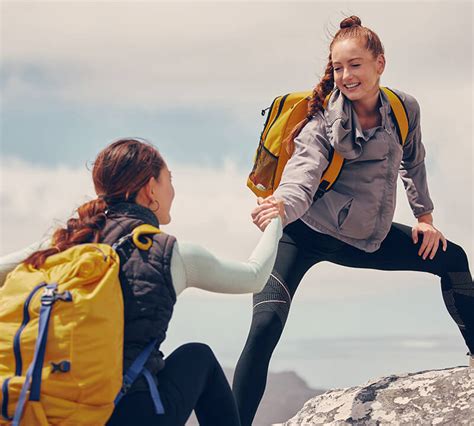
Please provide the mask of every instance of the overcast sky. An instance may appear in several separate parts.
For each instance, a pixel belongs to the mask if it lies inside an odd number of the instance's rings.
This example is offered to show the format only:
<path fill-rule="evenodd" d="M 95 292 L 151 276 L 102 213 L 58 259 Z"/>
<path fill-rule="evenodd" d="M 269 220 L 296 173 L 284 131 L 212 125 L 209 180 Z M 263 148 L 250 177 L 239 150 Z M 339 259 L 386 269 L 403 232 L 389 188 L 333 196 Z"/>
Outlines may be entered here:
<path fill-rule="evenodd" d="M 1 255 L 40 239 L 56 220 L 65 220 L 75 207 L 94 195 L 86 165 L 110 140 L 126 135 L 146 137 L 157 145 L 173 170 L 177 195 L 172 212 L 173 222 L 165 230 L 181 238 L 201 243 L 220 255 L 243 260 L 249 255 L 260 233 L 251 223 L 249 214 L 256 200 L 244 186 L 263 122 L 260 112 L 276 95 L 312 88 L 325 68 L 330 38 L 346 15 L 355 14 L 379 35 L 385 47 L 387 64 L 381 83 L 414 95 L 420 103 L 430 191 L 435 204 L 434 220 L 447 237 L 464 246 L 473 265 L 473 255 L 472 42 L 472 2 L 442 2 L 166 2 L 1 2 L 1 188 Z M 370 298 L 375 306 L 399 306 L 402 312 L 408 290 L 420 291 L 438 304 L 423 307 L 427 330 L 457 333 L 443 309 L 437 278 L 425 274 L 354 271 L 331 265 L 320 265 L 307 274 L 295 301 L 362 303 Z M 395 220 L 410 224 L 414 222 L 401 187 Z M 335 318 L 333 326 L 342 330 L 349 317 Z M 411 332 L 410 322 L 401 324 L 399 332 Z M 212 297 L 205 293 L 191 292 L 189 297 Z M 396 328 L 398 317 L 390 323 Z"/>

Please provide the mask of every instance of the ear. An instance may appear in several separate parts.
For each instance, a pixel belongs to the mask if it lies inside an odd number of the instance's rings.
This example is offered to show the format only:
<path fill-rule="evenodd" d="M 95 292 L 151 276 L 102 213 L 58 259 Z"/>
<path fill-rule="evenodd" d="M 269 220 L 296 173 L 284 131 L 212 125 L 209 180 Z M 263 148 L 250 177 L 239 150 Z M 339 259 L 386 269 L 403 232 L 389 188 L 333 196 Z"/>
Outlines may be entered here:
<path fill-rule="evenodd" d="M 384 54 L 380 54 L 377 56 L 376 63 L 377 71 L 379 74 L 380 76 L 384 71 L 386 62 Z"/>
<path fill-rule="evenodd" d="M 153 177 L 151 177 L 146 184 L 141 187 L 138 193 L 137 199 L 139 198 L 142 202 L 149 203 L 153 201 L 154 200 L 153 181 Z"/>
<path fill-rule="evenodd" d="M 156 181 L 154 177 L 152 175 L 148 181 L 146 185 L 147 196 L 151 199 L 149 200 L 153 200 L 155 199 L 156 191 L 155 192 Z"/>

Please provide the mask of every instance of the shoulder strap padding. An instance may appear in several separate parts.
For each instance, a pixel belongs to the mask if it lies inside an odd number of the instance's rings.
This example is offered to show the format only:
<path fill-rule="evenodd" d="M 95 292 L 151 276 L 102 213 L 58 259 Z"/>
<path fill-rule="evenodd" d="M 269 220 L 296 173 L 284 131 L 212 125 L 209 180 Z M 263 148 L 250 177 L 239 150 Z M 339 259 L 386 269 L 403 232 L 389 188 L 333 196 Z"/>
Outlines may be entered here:
<path fill-rule="evenodd" d="M 391 108 L 395 118 L 395 123 L 397 127 L 397 130 L 402 146 L 404 145 L 408 134 L 409 127 L 407 111 L 403 102 L 397 94 L 390 89 L 386 87 L 381 87 L 381 88 L 388 98 L 390 102 Z"/>
<path fill-rule="evenodd" d="M 135 228 L 132 232 L 132 236 L 133 242 L 135 246 L 142 250 L 149 250 L 152 245 L 152 239 L 142 236 L 147 235 L 151 235 L 160 234 L 161 230 L 158 228 L 149 224 L 142 224 Z"/>

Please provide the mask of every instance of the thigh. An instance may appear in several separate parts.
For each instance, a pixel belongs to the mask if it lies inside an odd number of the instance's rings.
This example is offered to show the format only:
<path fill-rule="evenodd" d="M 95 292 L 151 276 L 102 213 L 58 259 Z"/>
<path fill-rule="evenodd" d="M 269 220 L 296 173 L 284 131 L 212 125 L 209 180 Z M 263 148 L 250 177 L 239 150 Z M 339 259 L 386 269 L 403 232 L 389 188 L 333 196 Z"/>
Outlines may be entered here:
<path fill-rule="evenodd" d="M 216 358 L 208 346 L 200 343 L 188 343 L 179 347 L 168 356 L 165 360 L 165 367 L 158 375 L 158 389 L 164 396 L 163 404 L 170 407 L 169 411 L 177 420 L 177 424 L 181 424 L 185 422 L 195 407 L 198 400 L 205 390 L 213 370 L 220 367 Z M 231 392 L 227 382 L 227 388 L 222 390 Z"/>
<path fill-rule="evenodd" d="M 120 401 L 107 425 L 109 426 L 126 426 L 134 424 L 140 425 L 171 426 L 184 425 L 194 409 L 199 398 L 205 389 L 210 370 L 214 368 L 217 361 L 207 346 L 195 343 L 191 343 L 180 346 L 165 359 L 165 368 L 158 373 L 158 389 L 166 414 L 156 414 L 150 392 L 146 391 L 134 392 L 126 396 Z M 227 392 L 231 392 L 229 387 Z"/>
<path fill-rule="evenodd" d="M 272 273 L 273 278 L 281 282 L 285 287 L 288 292 L 288 297 L 293 298 L 293 297 L 303 277 L 310 268 L 319 262 L 325 259 L 327 249 L 321 242 L 320 234 L 310 228 L 299 220 L 285 227 L 283 235 L 279 242 L 276 260 Z M 333 239 L 335 244 L 340 244 L 337 240 Z M 270 277 L 267 287 L 273 279 Z"/>
<path fill-rule="evenodd" d="M 440 245 L 435 256 L 431 261 L 428 257 L 425 261 L 418 253 L 422 243 L 422 238 L 421 234 L 417 245 L 412 241 L 411 227 L 397 223 L 393 223 L 389 232 L 378 250 L 372 253 L 365 252 L 347 244 L 339 251 L 333 254 L 329 260 L 334 263 L 350 267 L 375 269 L 382 270 L 392 270 L 419 271 L 428 272 L 433 274 L 440 275 L 449 270 L 457 261 L 453 258 L 458 255 L 460 247 L 449 241 L 447 250 L 445 253 Z"/>
<path fill-rule="evenodd" d="M 292 300 L 301 281 L 307 271 L 314 265 L 323 259 L 321 255 L 313 246 L 319 241 L 314 236 L 315 231 L 311 230 L 302 221 L 296 221 L 284 228 L 283 235 L 279 242 L 276 260 L 271 275 L 262 291 L 253 295 L 253 317 L 249 339 L 258 341 L 271 352 L 276 344 L 286 323 Z"/>
<path fill-rule="evenodd" d="M 138 392 L 133 392 L 124 396 L 115 408 L 111 417 L 107 422 L 107 426 L 126 426 L 134 424 L 138 424 L 146 426 L 158 424 L 156 422 L 157 415 L 154 410 L 154 405 L 149 392 L 140 391 Z"/>
<path fill-rule="evenodd" d="M 221 424 L 236 425 L 238 421 L 238 413 L 233 393 L 222 368 L 212 350 L 208 345 L 200 343 L 188 343 L 181 346 L 165 359 L 165 369 L 158 374 L 158 389 L 164 393 L 165 397 L 169 397 L 169 404 L 174 411 L 169 411 L 176 420 L 175 425 L 184 424 L 194 409 L 200 424 L 206 425 Z"/>

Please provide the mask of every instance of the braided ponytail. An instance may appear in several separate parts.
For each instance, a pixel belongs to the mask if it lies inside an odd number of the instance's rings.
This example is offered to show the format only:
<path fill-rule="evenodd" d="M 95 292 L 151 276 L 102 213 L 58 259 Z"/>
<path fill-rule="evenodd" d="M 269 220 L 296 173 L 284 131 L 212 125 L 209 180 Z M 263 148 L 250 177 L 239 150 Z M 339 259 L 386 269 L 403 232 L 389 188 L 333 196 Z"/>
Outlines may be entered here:
<path fill-rule="evenodd" d="M 105 213 L 109 205 L 120 202 L 134 202 L 139 190 L 153 177 L 157 178 L 165 164 L 163 159 L 155 147 L 151 144 L 143 140 L 126 138 L 119 140 L 111 144 L 99 153 L 94 163 L 92 175 L 96 192 L 99 196 L 77 208 L 77 218 L 69 218 L 65 227 L 57 229 L 54 233 L 52 239 L 52 247 L 37 251 L 29 256 L 24 262 L 31 265 L 35 268 L 39 268 L 49 256 L 62 252 L 73 246 L 84 243 L 100 243 L 107 218 Z"/>
<path fill-rule="evenodd" d="M 52 247 L 38 251 L 30 255 L 24 262 L 31 265 L 35 268 L 39 268 L 49 256 L 62 252 L 73 246 L 79 244 L 92 242 L 96 243 L 100 241 L 101 231 L 105 227 L 106 217 L 105 212 L 108 206 L 103 199 L 98 198 L 81 205 L 77 210 L 79 218 L 70 218 L 67 222 L 66 227 L 57 229 L 52 236 Z"/>
<path fill-rule="evenodd" d="M 288 153 L 291 157 L 294 149 L 294 139 L 296 138 L 303 128 L 318 112 L 323 110 L 323 106 L 325 99 L 329 93 L 333 90 L 334 84 L 333 68 L 331 59 L 329 56 L 329 60 L 322 78 L 313 90 L 311 98 L 308 104 L 308 110 L 307 115 L 304 120 L 303 120 L 297 124 L 284 142 Z"/>

